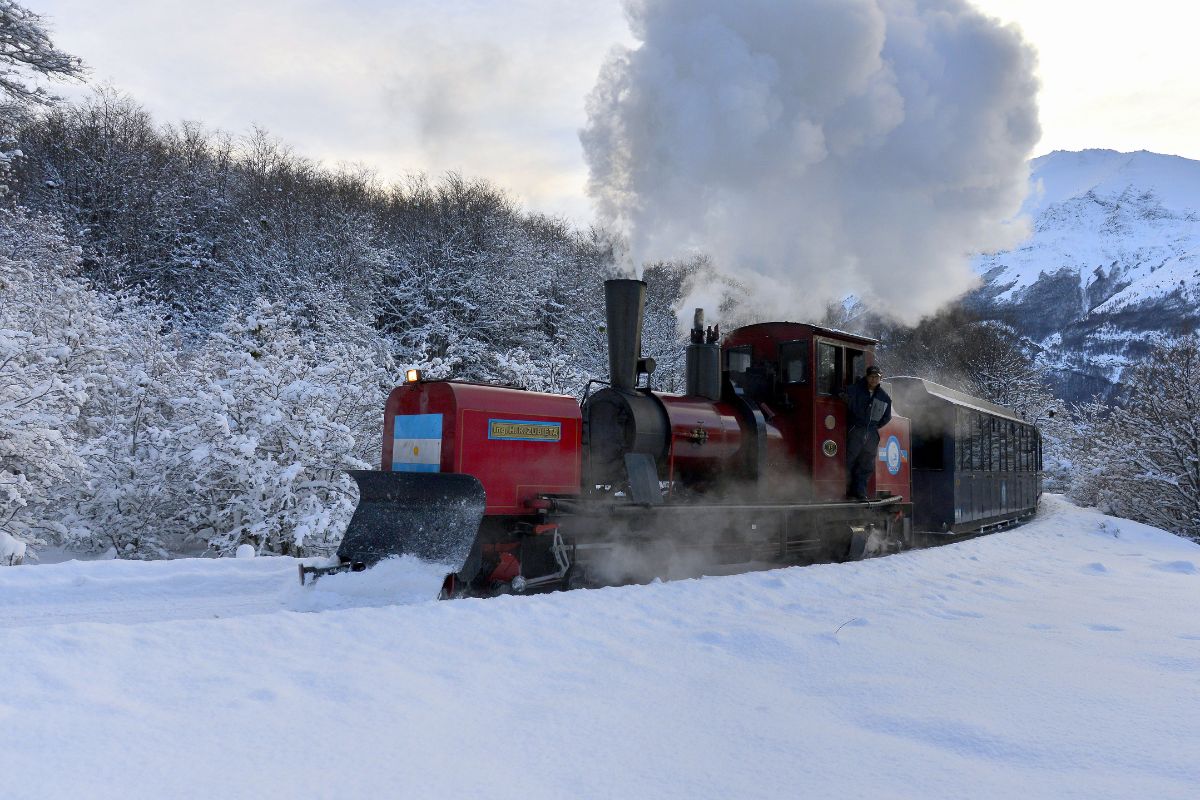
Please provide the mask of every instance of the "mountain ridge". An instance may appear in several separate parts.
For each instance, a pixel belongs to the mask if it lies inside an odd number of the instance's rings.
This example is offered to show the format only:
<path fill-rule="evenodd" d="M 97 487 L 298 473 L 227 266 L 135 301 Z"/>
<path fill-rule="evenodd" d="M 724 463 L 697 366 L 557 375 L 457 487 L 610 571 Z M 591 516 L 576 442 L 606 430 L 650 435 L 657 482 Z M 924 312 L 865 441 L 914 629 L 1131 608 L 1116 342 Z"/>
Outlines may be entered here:
<path fill-rule="evenodd" d="M 1031 161 L 1031 192 L 1022 210 L 1031 220 L 1031 235 L 1016 249 L 978 256 L 974 263 L 983 283 L 965 299 L 968 305 L 985 317 L 1009 323 L 1030 341 L 1050 370 L 1058 394 L 1066 400 L 1080 401 L 1111 394 L 1124 367 L 1144 354 L 1162 337 L 1195 332 L 1200 316 L 1200 161 L 1143 151 L 1054 151 Z"/>

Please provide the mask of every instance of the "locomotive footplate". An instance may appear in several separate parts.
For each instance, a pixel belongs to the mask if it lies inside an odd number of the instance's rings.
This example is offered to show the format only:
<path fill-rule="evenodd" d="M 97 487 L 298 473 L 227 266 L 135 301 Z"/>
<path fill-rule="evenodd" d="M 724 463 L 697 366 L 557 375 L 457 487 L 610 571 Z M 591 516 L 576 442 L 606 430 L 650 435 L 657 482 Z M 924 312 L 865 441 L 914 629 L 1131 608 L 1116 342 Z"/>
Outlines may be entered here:
<path fill-rule="evenodd" d="M 911 505 L 896 496 L 869 501 L 762 505 L 736 504 L 666 504 L 649 509 L 632 504 L 571 501 L 556 503 L 554 518 L 577 545 L 579 561 L 592 572 L 610 571 L 609 581 L 639 581 L 661 576 L 664 565 L 686 563 L 703 570 L 716 565 L 761 562 L 766 566 L 774 565 L 847 561 L 899 551 L 912 546 Z M 608 562 L 638 565 L 617 576 Z"/>

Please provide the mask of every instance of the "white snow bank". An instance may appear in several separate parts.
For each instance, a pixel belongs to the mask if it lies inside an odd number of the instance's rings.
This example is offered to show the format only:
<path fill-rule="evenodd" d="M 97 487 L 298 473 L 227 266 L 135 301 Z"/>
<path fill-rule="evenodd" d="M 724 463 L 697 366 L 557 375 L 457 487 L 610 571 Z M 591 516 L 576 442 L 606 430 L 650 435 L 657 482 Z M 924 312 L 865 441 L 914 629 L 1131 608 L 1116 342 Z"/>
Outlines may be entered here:
<path fill-rule="evenodd" d="M 26 553 L 26 545 L 16 539 L 6 532 L 0 531 L 0 566 L 11 566 L 23 564 Z"/>
<path fill-rule="evenodd" d="M 315 585 L 299 586 L 297 559 L 275 557 L 247 559 L 180 559 L 168 561 L 72 561 L 6 570 L 0 580 L 0 628 L 41 626 L 71 622 L 136 623 L 185 619 L 210 619 L 287 611 L 311 611 L 368 606 L 381 606 L 434 601 L 448 567 L 428 564 L 411 557 L 387 560 L 366 573 L 349 573 L 324 577 Z"/>
<path fill-rule="evenodd" d="M 5 799 L 57 797 L 429 797 L 478 792 L 493 798 L 732 798 L 747 797 L 1194 798 L 1200 787 L 1200 622 L 1195 615 L 1200 547 L 1152 529 L 1077 509 L 1052 496 L 1038 520 L 1021 528 L 954 546 L 864 562 L 564 594 L 299 613 L 259 613 L 228 619 L 176 619 L 205 582 L 257 600 L 270 579 L 295 581 L 295 562 L 283 559 L 217 560 L 201 564 L 100 562 L 0 570 L 0 607 L 28 623 L 0 631 L 6 686 L 0 697 L 0 768 Z M 416 563 L 397 561 L 369 573 L 324 578 L 306 598 L 315 606 L 380 602 L 388 591 L 412 599 L 423 579 Z M 160 619 L 47 625 L 46 607 L 71 612 L 73 590 L 93 588 L 104 579 L 115 596 L 158 592 Z M 298 585 L 273 594 L 274 607 L 295 607 Z"/>

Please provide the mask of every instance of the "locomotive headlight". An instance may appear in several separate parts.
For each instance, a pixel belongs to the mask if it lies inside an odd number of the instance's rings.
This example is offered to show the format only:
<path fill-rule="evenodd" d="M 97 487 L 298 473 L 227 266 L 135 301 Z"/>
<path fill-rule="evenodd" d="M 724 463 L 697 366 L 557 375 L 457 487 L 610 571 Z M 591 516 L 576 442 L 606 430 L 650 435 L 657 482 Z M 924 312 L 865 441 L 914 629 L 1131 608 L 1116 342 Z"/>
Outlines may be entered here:
<path fill-rule="evenodd" d="M 408 369 L 405 374 L 405 381 L 408 383 L 415 383 L 420 381 L 422 377 L 420 369 Z"/>

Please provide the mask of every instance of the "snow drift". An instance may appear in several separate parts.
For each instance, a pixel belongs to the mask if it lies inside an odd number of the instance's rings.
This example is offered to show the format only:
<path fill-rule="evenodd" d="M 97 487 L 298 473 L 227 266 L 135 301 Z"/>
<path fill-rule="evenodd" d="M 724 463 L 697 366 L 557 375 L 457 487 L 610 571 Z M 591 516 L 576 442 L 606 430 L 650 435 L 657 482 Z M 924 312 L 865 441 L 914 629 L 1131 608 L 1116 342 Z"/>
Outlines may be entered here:
<path fill-rule="evenodd" d="M 1200 547 L 1152 528 L 1078 509 L 1052 496 L 1037 520 L 1023 527 L 957 545 L 863 562 L 544 596 L 433 602 L 439 577 L 408 561 L 320 582 L 322 597 L 294 585 L 295 560 L 285 558 L 72 563 L 0 570 L 5 691 L 0 694 L 0 771 L 5 799 L 85 796 L 94 798 L 429 797 L 475 790 L 496 798 L 747 797 L 1194 798 L 1200 785 L 1200 692 L 1200 626 L 1193 611 L 1200 584 Z M 323 613 L 295 613 L 308 600 Z"/>

